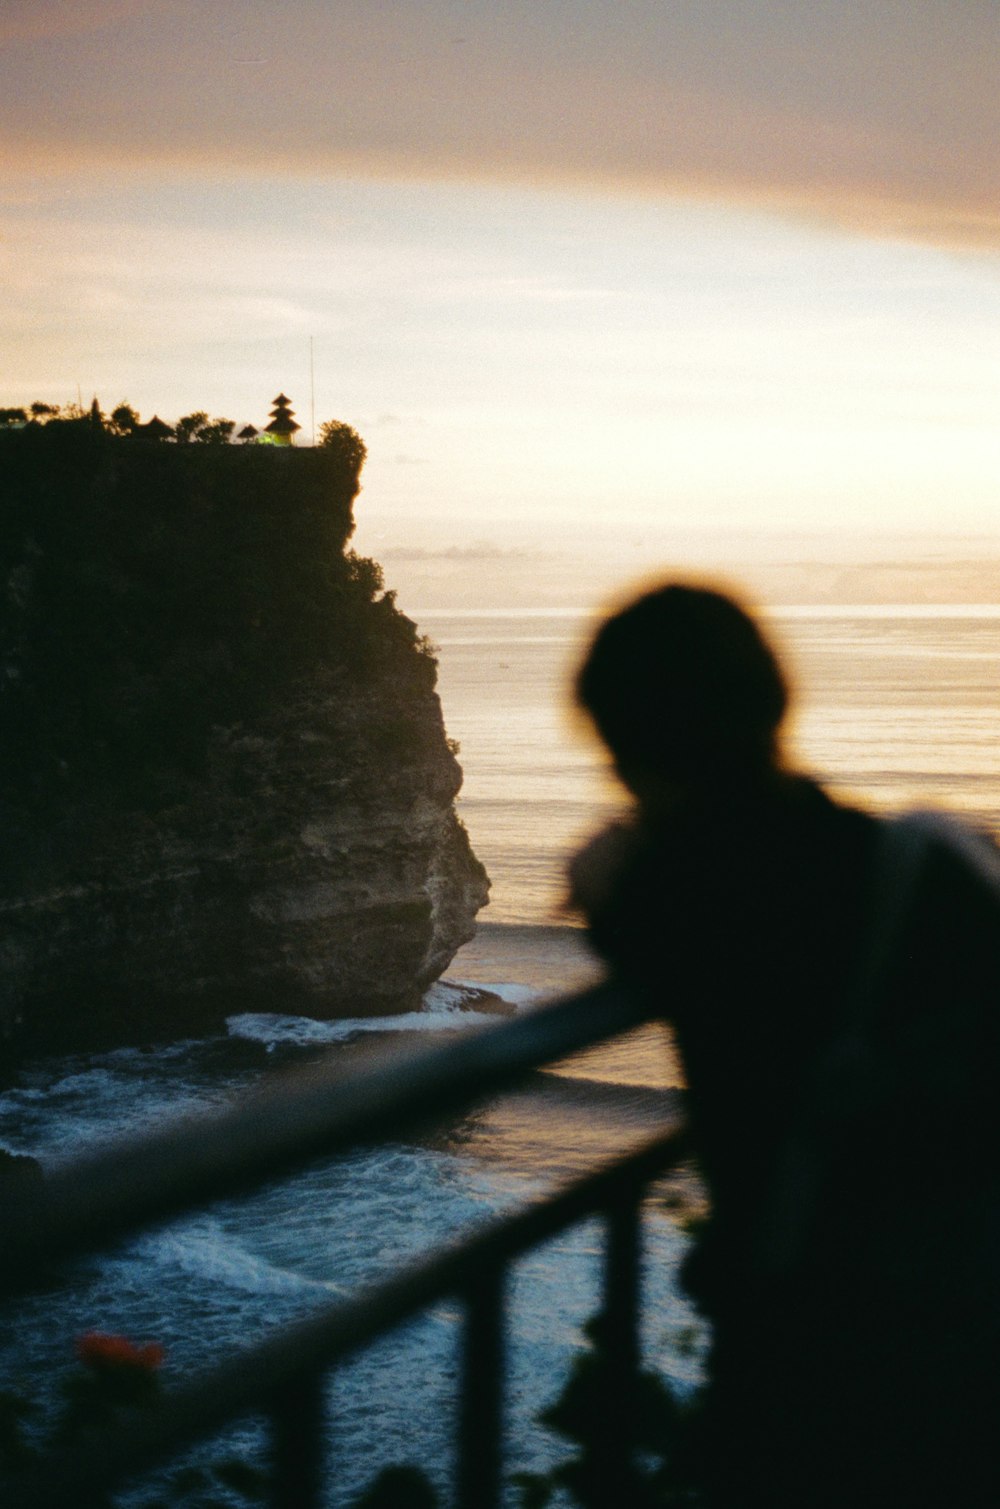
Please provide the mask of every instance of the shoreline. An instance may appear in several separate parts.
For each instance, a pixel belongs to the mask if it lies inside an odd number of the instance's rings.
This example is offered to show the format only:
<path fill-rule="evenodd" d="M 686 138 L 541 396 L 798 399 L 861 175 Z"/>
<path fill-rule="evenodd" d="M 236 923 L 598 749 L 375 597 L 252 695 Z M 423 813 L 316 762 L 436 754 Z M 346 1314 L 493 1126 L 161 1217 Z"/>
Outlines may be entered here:
<path fill-rule="evenodd" d="M 123 1013 L 134 1030 L 123 1034 L 110 1031 L 106 1012 L 89 1025 L 75 1018 L 75 1030 L 56 1035 L 46 1042 L 37 1031 L 9 1048 L 0 1067 L 0 1090 L 15 1085 L 21 1072 L 47 1060 L 128 1050 L 153 1051 L 187 1041 L 204 1043 L 229 1042 L 233 1047 L 242 1037 L 227 1026 L 228 1020 L 254 1016 L 303 1024 L 300 1049 L 309 1030 L 306 1024 L 316 1023 L 315 1046 L 320 1049 L 325 1039 L 324 1027 L 335 1029 L 338 1023 L 358 1023 L 357 1035 L 368 1039 L 368 1051 L 392 1034 L 392 1017 L 399 1016 L 399 1036 L 407 1035 L 415 1016 L 433 1017 L 442 1004 L 434 1000 L 435 991 L 457 997 L 447 1008 L 499 1017 L 514 1014 L 520 1007 L 589 986 L 602 978 L 602 966 L 590 950 L 583 929 L 569 925 L 480 923 L 473 939 L 460 948 L 439 981 L 430 987 L 416 1007 L 396 1013 L 362 1005 L 337 1017 L 317 1017 L 301 1010 L 301 1002 L 273 1002 L 267 999 L 219 1001 L 211 1011 L 200 1001 L 197 1011 L 171 1014 L 177 1030 L 152 1031 L 149 1014 Z M 253 1055 L 252 1038 L 245 1038 L 242 1052 Z M 373 1030 L 367 1033 L 360 1024 L 370 1020 Z M 299 1035 L 292 1029 L 290 1041 Z M 267 1051 L 258 1043 L 257 1052 Z"/>
<path fill-rule="evenodd" d="M 567 993 L 598 983 L 604 976 L 604 965 L 591 948 L 585 929 L 575 925 L 542 923 L 536 924 L 480 922 L 473 939 L 459 949 L 442 977 L 444 983 L 473 985 L 487 988 L 504 985 L 523 986 L 538 993 L 538 998 Z"/>

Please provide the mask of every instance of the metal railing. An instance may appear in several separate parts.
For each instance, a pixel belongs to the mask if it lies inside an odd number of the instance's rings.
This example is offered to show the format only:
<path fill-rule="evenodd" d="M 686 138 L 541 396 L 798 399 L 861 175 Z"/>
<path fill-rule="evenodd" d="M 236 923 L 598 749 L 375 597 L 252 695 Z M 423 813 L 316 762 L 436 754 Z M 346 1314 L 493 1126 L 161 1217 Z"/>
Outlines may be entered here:
<path fill-rule="evenodd" d="M 671 1127 L 640 1148 L 538 1202 L 363 1289 L 355 1297 L 321 1307 L 163 1395 L 158 1409 L 0 1482 L 0 1502 L 12 1509 L 78 1508 L 247 1413 L 264 1413 L 271 1430 L 271 1502 L 280 1509 L 317 1509 L 331 1465 L 324 1461 L 323 1386 L 330 1369 L 444 1296 L 458 1296 L 464 1303 L 463 1361 L 459 1395 L 457 1493 L 460 1509 L 496 1509 L 501 1495 L 504 1355 L 504 1279 L 511 1261 L 563 1229 L 595 1213 L 605 1218 L 604 1313 L 608 1406 L 604 1446 L 609 1484 L 627 1469 L 629 1400 L 639 1365 L 638 1332 L 641 1205 L 648 1183 L 680 1160 L 684 1133 Z M 438 1123 L 515 1084 L 533 1070 L 636 1027 L 654 1016 L 647 1003 L 607 983 L 496 1026 L 470 1031 L 445 1046 L 396 1052 L 348 1075 L 336 1061 L 284 1072 L 224 1110 L 190 1117 L 55 1169 L 40 1186 L 9 1200 L 0 1238 L 0 1292 L 25 1291 L 52 1279 L 52 1265 L 216 1199 L 256 1188 L 315 1161 Z"/>

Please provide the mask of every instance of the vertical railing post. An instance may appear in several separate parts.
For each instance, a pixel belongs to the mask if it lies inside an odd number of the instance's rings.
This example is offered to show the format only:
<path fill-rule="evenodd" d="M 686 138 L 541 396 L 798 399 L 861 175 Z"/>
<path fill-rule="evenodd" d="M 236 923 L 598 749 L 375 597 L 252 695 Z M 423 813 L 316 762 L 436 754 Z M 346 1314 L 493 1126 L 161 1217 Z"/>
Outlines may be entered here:
<path fill-rule="evenodd" d="M 271 1509 L 319 1509 L 322 1497 L 325 1452 L 324 1447 L 324 1393 L 322 1372 L 311 1372 L 301 1376 L 269 1400 L 272 1435 Z"/>
<path fill-rule="evenodd" d="M 639 1328 L 641 1248 L 641 1213 L 644 1185 L 630 1180 L 617 1194 L 607 1210 L 607 1241 L 600 1343 L 605 1362 L 601 1438 L 596 1444 L 596 1491 L 610 1509 L 631 1502 L 630 1482 L 634 1458 L 636 1411 L 638 1400 L 637 1383 L 640 1365 Z"/>
<path fill-rule="evenodd" d="M 466 1313 L 463 1341 L 463 1363 L 460 1375 L 458 1476 L 457 1509 L 499 1509 L 501 1488 L 504 1373 L 504 1270 L 502 1265 L 492 1265 L 469 1284 L 465 1291 Z"/>

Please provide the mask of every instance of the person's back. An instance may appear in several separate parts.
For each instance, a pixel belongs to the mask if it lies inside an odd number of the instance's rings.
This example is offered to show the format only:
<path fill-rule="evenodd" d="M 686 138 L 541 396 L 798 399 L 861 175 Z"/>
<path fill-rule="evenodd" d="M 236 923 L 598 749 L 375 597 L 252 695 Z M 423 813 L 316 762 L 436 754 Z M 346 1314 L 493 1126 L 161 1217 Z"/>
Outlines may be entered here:
<path fill-rule="evenodd" d="M 714 1206 L 712 1221 L 690 1265 L 689 1284 L 714 1326 L 706 1468 L 712 1503 L 801 1506 L 999 1502 L 970 1496 L 973 1482 L 996 1462 L 979 1399 L 996 1354 L 983 1278 L 992 1255 L 996 1150 L 992 1081 L 999 1064 L 995 1003 L 1000 981 L 996 888 L 940 837 L 926 842 L 906 918 L 898 921 L 872 1012 L 857 1020 L 885 878 L 881 823 L 833 802 L 815 784 L 783 771 L 776 741 L 787 698 L 778 664 L 747 614 L 720 594 L 672 585 L 644 597 L 602 628 L 580 675 L 579 692 L 638 802 L 635 826 L 586 850 L 574 866 L 573 885 L 598 947 L 632 987 L 651 992 L 673 1024 L 686 1067 L 693 1133 Z M 933 1205 L 948 1192 L 951 1226 L 966 1224 L 958 1241 L 942 1240 Z M 984 1312 L 977 1332 L 970 1303 L 949 1298 L 962 1261 L 964 1291 Z M 865 1064 L 843 1067 L 862 1038 Z M 970 1221 L 970 1197 L 983 1209 Z"/>

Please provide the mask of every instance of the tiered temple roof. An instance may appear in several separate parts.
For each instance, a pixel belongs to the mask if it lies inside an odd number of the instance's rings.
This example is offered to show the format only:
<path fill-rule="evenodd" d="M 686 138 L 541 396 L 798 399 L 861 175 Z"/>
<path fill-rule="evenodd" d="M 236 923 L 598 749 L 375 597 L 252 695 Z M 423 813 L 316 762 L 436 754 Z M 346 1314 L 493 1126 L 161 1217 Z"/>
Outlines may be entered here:
<path fill-rule="evenodd" d="M 281 392 L 272 402 L 271 421 L 265 428 L 265 433 L 273 436 L 277 443 L 291 444 L 293 434 L 302 428 L 294 418 L 290 405 L 290 399 Z"/>

